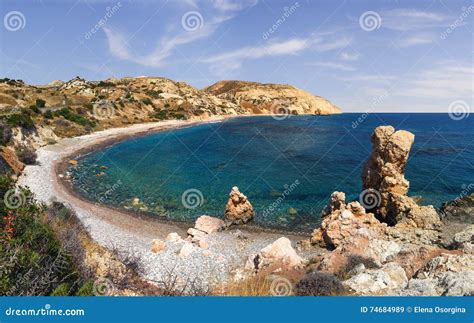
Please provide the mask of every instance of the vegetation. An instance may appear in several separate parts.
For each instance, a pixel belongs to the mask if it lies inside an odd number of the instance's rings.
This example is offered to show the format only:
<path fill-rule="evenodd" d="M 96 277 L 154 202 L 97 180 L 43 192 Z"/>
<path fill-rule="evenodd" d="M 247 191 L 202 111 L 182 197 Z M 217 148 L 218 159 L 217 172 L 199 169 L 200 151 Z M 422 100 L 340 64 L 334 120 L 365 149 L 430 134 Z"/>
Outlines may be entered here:
<path fill-rule="evenodd" d="M 46 101 L 42 99 L 38 98 L 38 100 L 37 98 L 35 104 L 37 108 L 44 108 L 46 105 Z"/>
<path fill-rule="evenodd" d="M 24 147 L 17 148 L 16 151 L 17 156 L 19 160 L 23 163 L 27 165 L 33 165 L 36 163 L 37 155 L 34 149 L 31 148 L 26 146 L 22 146 Z"/>
<path fill-rule="evenodd" d="M 15 190 L 13 182 L 7 176 L 0 176 L 0 195 L 8 197 L 0 200 L 0 212 L 4 215 L 0 219 L 0 274 L 0 295 L 51 295 L 61 284 L 61 294 L 66 292 L 63 284 L 68 284 L 67 295 L 73 294 L 79 285 L 80 281 L 69 254 L 61 245 L 50 226 L 46 223 L 44 218 L 46 213 L 45 207 L 33 200 L 30 192 L 26 189 Z M 16 195 L 16 199 L 12 198 L 12 194 Z M 10 201 L 7 205 L 4 201 Z"/>
<path fill-rule="evenodd" d="M 26 111 L 22 111 L 21 113 L 13 114 L 9 116 L 8 115 L 7 122 L 11 127 L 21 127 L 25 129 L 34 129 L 34 122 L 31 117 Z"/>
<path fill-rule="evenodd" d="M 66 107 L 54 112 L 55 117 L 56 116 L 61 116 L 65 118 L 67 120 L 78 124 L 84 126 L 95 127 L 95 123 L 84 117 L 80 115 L 73 112 L 70 108 Z"/>
<path fill-rule="evenodd" d="M 305 276 L 305 277 L 296 284 L 296 294 L 299 296 L 328 296 L 343 295 L 345 291 L 344 287 L 339 279 L 335 276 L 329 273 L 322 272 L 318 271 L 313 271 Z"/>

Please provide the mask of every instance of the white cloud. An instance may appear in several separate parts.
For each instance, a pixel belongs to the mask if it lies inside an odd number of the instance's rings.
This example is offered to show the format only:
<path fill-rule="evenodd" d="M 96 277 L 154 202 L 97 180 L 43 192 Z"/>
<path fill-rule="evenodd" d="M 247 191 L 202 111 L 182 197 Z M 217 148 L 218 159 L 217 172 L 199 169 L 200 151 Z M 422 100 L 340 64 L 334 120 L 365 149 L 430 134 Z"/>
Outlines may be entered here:
<path fill-rule="evenodd" d="M 309 65 L 321 67 L 325 68 L 338 70 L 343 71 L 353 71 L 357 70 L 353 67 L 349 65 L 340 63 L 330 62 L 319 62 L 315 63 L 311 63 L 307 65 Z"/>
<path fill-rule="evenodd" d="M 401 31 L 415 30 L 428 28 L 441 27 L 447 27 L 452 17 L 445 14 L 434 12 L 424 11 L 413 9 L 393 9 L 391 10 L 381 11 L 380 15 L 382 19 L 382 27 L 394 30 Z"/>
<path fill-rule="evenodd" d="M 327 34 L 313 34 L 307 38 L 294 38 L 282 41 L 275 40 L 256 46 L 250 46 L 212 56 L 201 61 L 212 64 L 211 71 L 235 70 L 241 66 L 244 61 L 269 57 L 291 55 L 296 55 L 310 49 L 315 51 L 322 52 L 334 50 L 346 47 L 351 43 L 351 39 L 347 38 L 332 39 L 328 40 L 323 37 Z"/>
<path fill-rule="evenodd" d="M 355 53 L 343 52 L 342 54 L 341 52 L 340 58 L 345 61 L 356 61 L 360 58 L 360 54 L 359 53 Z"/>
<path fill-rule="evenodd" d="M 435 42 L 437 38 L 435 34 L 431 33 L 420 33 L 418 34 L 413 34 L 399 40 L 395 42 L 395 46 L 402 48 L 415 46 L 422 45 L 430 44 Z"/>
<path fill-rule="evenodd" d="M 473 82 L 472 75 L 474 75 L 474 67 L 467 62 L 453 61 L 443 61 L 430 68 L 413 74 L 406 78 L 408 82 L 402 82 L 398 92 L 399 95 L 404 96 L 415 97 L 432 100 L 434 98 L 454 100 L 459 99 L 472 100 L 472 90 Z"/>
<path fill-rule="evenodd" d="M 138 54 L 132 53 L 129 42 L 124 35 L 115 30 L 110 27 L 103 27 L 106 36 L 109 50 L 112 55 L 120 59 L 126 60 L 138 64 L 151 67 L 160 67 L 166 64 L 168 58 L 178 51 L 180 46 L 188 44 L 208 37 L 215 33 L 221 24 L 230 19 L 234 18 L 237 12 L 256 4 L 257 0 L 251 0 L 240 2 L 225 0 L 217 0 L 213 3 L 219 11 L 213 17 L 212 14 L 206 15 L 206 18 L 196 22 L 202 26 L 194 31 L 188 31 L 181 27 L 178 33 L 170 37 L 166 36 L 161 38 L 158 42 L 154 50 L 147 54 Z M 183 2 L 191 6 L 195 6 L 196 2 L 192 0 L 184 0 Z M 181 22 L 181 16 L 177 21 Z"/>

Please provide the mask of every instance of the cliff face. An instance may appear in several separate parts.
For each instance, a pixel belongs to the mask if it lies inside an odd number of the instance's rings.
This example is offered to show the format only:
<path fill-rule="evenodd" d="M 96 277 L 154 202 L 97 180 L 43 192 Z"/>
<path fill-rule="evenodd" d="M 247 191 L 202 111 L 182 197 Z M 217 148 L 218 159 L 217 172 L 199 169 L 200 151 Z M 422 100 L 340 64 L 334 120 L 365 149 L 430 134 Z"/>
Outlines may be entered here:
<path fill-rule="evenodd" d="M 255 82 L 233 81 L 220 81 L 204 89 L 205 92 L 212 94 L 220 98 L 228 100 L 243 107 L 251 113 L 256 114 L 269 114 L 280 113 L 324 115 L 341 113 L 340 108 L 336 106 L 329 101 L 321 97 L 313 95 L 305 91 L 290 85 L 270 84 L 264 84 Z"/>

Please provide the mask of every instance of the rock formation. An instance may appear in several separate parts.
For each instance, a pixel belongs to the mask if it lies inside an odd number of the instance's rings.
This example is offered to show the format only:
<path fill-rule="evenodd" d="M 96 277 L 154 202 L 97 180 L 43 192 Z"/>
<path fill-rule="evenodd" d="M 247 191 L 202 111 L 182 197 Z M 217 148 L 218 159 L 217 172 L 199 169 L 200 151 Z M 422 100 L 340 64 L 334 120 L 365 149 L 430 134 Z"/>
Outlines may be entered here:
<path fill-rule="evenodd" d="M 253 207 L 248 200 L 246 196 L 239 191 L 238 187 L 233 187 L 229 195 L 229 199 L 225 211 L 225 220 L 227 225 L 238 224 L 243 224 L 253 219 L 254 213 Z"/>
<path fill-rule="evenodd" d="M 196 220 L 195 225 L 195 229 L 202 231 L 209 234 L 210 233 L 220 231 L 225 227 L 225 224 L 223 220 L 213 217 L 205 215 L 203 215 Z"/>
<path fill-rule="evenodd" d="M 409 188 L 409 182 L 404 178 L 405 169 L 411 147 L 414 141 L 414 134 L 403 130 L 396 131 L 392 126 L 381 126 L 376 128 L 372 136 L 372 142 L 373 146 L 371 155 L 362 172 L 363 191 L 360 199 L 363 206 L 370 211 L 375 213 L 378 218 L 390 225 L 401 223 L 420 228 L 435 228 L 441 224 L 439 217 L 433 206 L 420 206 L 411 198 L 407 196 Z"/>
<path fill-rule="evenodd" d="M 291 245 L 291 241 L 287 237 L 283 237 L 262 249 L 256 254 L 250 256 L 246 262 L 245 269 L 257 272 L 265 268 L 276 266 L 290 268 L 295 268 L 300 266 L 303 264 L 303 260 L 296 252 Z"/>

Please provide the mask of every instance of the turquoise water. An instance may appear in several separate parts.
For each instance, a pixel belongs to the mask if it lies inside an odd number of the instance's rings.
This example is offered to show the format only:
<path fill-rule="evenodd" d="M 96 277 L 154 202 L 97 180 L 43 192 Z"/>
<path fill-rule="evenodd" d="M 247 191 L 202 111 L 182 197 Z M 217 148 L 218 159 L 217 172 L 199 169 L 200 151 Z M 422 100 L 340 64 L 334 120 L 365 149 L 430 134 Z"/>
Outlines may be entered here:
<path fill-rule="evenodd" d="M 374 127 L 385 124 L 415 133 L 415 141 L 405 175 L 411 184 L 410 195 L 423 195 L 423 203 L 440 206 L 442 202 L 459 196 L 474 180 L 474 116 L 457 121 L 451 120 L 447 114 L 344 114 L 331 116 L 292 116 L 284 120 L 276 120 L 271 117 L 247 117 L 149 135 L 119 143 L 81 158 L 79 164 L 72 172 L 76 190 L 87 198 L 118 207 L 177 220 L 191 220 L 203 214 L 222 216 L 229 192 L 234 185 L 246 194 L 256 210 L 255 223 L 292 231 L 310 231 L 318 222 L 320 213 L 332 192 L 337 190 L 346 192 L 348 199 L 357 199 L 361 189 L 360 171 L 371 150 L 370 137 Z M 182 199 L 185 191 L 187 198 Z"/>

